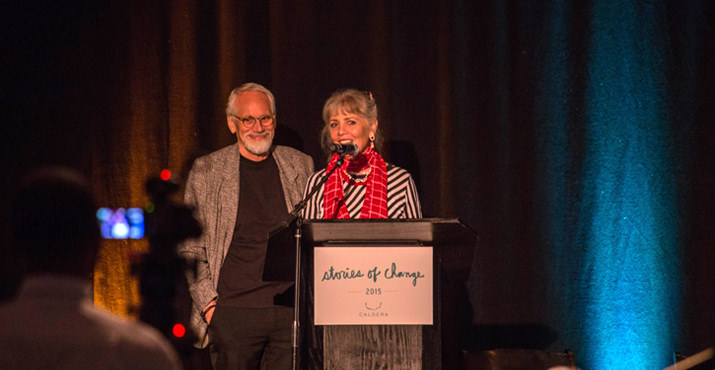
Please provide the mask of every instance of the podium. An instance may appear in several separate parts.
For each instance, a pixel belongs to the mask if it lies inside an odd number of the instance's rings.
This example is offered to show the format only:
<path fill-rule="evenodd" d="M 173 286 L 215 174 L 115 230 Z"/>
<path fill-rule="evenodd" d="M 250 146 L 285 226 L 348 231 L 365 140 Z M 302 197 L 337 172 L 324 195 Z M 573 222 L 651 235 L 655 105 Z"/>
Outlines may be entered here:
<path fill-rule="evenodd" d="M 428 370 L 461 368 L 461 348 L 460 329 L 470 326 L 469 303 L 465 287 L 478 238 L 471 230 L 455 219 L 384 219 L 352 220 L 313 220 L 304 222 L 301 253 L 301 334 L 300 339 L 301 369 L 314 369 L 348 367 L 354 369 L 408 369 L 420 368 Z M 314 258 L 317 248 L 332 247 L 360 248 L 365 247 L 432 247 L 433 294 L 432 301 L 433 325 L 359 325 L 357 331 L 344 325 L 336 326 L 314 325 Z M 290 270 L 290 250 L 276 251 L 269 248 L 266 266 L 273 264 L 272 270 Z M 374 348 L 386 344 L 388 353 L 374 355 L 354 349 L 360 347 L 361 343 L 355 343 L 361 336 L 369 338 L 370 342 L 364 345 Z"/>

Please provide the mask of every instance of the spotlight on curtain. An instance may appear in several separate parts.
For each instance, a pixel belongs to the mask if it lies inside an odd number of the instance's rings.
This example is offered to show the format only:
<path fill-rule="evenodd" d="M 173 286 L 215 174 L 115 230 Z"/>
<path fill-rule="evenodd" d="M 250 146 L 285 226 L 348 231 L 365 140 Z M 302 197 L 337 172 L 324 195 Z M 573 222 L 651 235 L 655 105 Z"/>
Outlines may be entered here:
<path fill-rule="evenodd" d="M 584 326 L 580 340 L 587 355 L 582 367 L 595 369 L 658 369 L 668 365 L 677 341 L 679 318 L 679 247 L 676 193 L 672 157 L 673 146 L 668 107 L 669 99 L 665 71 L 667 64 L 664 13 L 657 2 L 610 1 L 592 1 L 588 60 L 587 103 L 582 199 L 579 212 L 579 239 L 583 242 L 578 284 L 583 291 L 580 304 L 580 319 Z"/>

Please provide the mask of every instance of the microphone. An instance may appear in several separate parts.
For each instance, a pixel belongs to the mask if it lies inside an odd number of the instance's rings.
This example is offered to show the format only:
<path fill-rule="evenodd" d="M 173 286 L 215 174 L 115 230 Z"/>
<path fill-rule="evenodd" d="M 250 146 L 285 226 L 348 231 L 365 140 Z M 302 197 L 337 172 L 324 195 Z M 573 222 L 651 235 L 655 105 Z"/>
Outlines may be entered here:
<path fill-rule="evenodd" d="M 343 144 L 335 143 L 330 145 L 330 149 L 333 153 L 337 153 L 341 155 L 347 155 L 356 156 L 359 152 L 359 148 L 357 144 L 353 143 Z"/>

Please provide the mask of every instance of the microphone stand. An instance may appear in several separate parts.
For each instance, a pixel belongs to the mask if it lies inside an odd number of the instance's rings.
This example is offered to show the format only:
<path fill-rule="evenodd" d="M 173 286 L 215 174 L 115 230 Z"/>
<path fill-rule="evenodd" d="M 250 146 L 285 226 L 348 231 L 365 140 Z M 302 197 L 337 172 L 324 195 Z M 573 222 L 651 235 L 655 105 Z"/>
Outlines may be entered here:
<path fill-rule="evenodd" d="M 301 255 L 302 251 L 301 247 L 302 231 L 302 219 L 299 214 L 307 204 L 307 203 L 313 196 L 324 184 L 334 171 L 341 167 L 344 163 L 344 159 L 345 153 L 339 153 L 340 157 L 335 163 L 335 165 L 311 190 L 299 203 L 295 205 L 288 218 L 287 223 L 284 227 L 291 224 L 294 219 L 296 221 L 295 238 L 295 249 L 296 253 L 295 274 L 294 305 L 294 319 L 292 329 L 292 370 L 298 370 L 299 364 L 298 356 L 300 333 L 299 335 L 300 310 L 299 306 L 300 300 Z"/>

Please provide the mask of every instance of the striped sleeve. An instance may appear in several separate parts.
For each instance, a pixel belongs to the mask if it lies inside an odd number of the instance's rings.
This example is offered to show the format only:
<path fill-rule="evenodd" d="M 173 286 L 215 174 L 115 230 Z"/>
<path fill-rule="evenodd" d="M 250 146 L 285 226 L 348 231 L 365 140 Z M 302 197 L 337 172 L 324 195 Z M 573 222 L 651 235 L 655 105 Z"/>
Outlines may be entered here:
<path fill-rule="evenodd" d="M 421 206 L 415 184 L 410 174 L 402 168 L 395 166 L 388 166 L 388 218 L 422 218 Z"/>
<path fill-rule="evenodd" d="M 318 219 L 322 218 L 322 209 L 324 186 L 323 184 L 312 196 L 307 202 L 302 214 L 303 219 Z M 325 174 L 326 170 L 324 169 L 316 172 L 309 178 L 303 196 L 304 200 L 305 199 L 314 186 L 321 181 Z"/>

